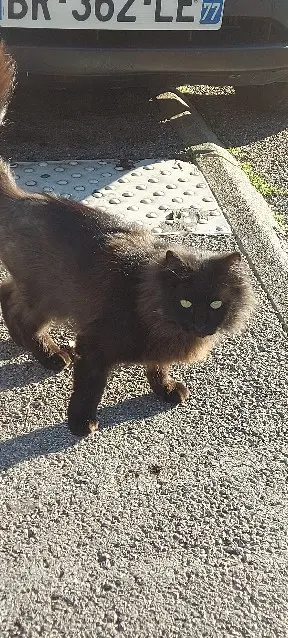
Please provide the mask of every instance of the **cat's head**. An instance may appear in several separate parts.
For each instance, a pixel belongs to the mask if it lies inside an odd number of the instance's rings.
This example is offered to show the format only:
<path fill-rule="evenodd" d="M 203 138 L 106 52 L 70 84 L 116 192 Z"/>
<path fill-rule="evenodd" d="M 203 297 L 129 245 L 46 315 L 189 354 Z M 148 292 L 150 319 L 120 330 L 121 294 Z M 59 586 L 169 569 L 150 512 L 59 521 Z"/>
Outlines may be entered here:
<path fill-rule="evenodd" d="M 217 253 L 192 254 L 185 250 L 176 248 L 176 251 L 168 249 L 161 263 L 159 274 L 161 294 L 161 311 L 169 321 L 174 322 L 186 332 L 202 337 L 214 334 L 218 332 L 238 332 L 246 323 L 253 306 L 253 297 L 250 283 L 241 263 L 241 256 L 238 252 L 221 254 Z"/>

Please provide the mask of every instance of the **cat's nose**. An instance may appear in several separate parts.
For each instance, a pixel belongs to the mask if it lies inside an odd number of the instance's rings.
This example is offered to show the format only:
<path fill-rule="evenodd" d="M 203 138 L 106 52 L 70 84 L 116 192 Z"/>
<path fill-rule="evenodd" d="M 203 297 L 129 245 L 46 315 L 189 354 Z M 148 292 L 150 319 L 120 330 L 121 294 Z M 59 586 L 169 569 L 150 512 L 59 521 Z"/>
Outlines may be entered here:
<path fill-rule="evenodd" d="M 210 328 L 207 326 L 196 329 L 195 330 L 196 336 L 203 337 L 207 337 L 205 336 L 211 335 L 215 333 L 215 329 L 211 328 Z"/>
<path fill-rule="evenodd" d="M 204 324 L 196 324 L 194 327 L 195 333 L 197 336 L 204 337 L 208 335 L 210 335 L 214 333 L 214 330 L 211 330 L 206 323 L 202 323 Z"/>
<path fill-rule="evenodd" d="M 207 324 L 203 322 L 197 322 L 193 324 L 196 331 L 200 333 L 206 330 L 207 328 Z"/>

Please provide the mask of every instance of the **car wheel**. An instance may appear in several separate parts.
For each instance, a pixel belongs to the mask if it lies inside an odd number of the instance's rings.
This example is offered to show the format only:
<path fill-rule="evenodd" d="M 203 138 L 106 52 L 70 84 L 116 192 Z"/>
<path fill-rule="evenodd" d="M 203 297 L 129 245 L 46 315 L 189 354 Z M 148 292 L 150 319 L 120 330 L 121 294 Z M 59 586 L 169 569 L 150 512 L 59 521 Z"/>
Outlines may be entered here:
<path fill-rule="evenodd" d="M 242 102 L 250 108 L 262 111 L 270 111 L 284 112 L 288 113 L 288 83 L 274 83 L 272 84 L 264 85 L 242 86 L 235 87 L 235 92 L 240 101 Z"/>

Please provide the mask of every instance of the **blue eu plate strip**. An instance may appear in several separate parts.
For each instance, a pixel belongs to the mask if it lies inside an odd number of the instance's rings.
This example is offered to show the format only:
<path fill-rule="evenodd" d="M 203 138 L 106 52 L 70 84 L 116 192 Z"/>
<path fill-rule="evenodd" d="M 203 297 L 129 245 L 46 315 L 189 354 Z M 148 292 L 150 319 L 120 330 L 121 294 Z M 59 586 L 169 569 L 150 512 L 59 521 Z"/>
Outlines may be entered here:
<path fill-rule="evenodd" d="M 211 25 L 216 25 L 221 21 L 224 2 L 224 0 L 217 0 L 213 1 L 207 0 L 202 0 L 202 7 L 200 20 L 200 24 Z"/>

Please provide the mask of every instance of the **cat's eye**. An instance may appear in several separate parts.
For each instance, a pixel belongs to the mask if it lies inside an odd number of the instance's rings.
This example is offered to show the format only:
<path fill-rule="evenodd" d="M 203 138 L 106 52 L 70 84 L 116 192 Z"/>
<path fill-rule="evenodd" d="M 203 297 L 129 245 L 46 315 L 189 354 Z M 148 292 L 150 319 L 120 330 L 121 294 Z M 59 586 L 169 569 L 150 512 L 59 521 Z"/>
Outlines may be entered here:
<path fill-rule="evenodd" d="M 222 301 L 220 300 L 215 300 L 210 303 L 210 307 L 215 310 L 220 308 L 222 305 Z"/>
<path fill-rule="evenodd" d="M 189 308 L 193 305 L 192 304 L 189 300 L 182 299 L 181 298 L 180 303 L 183 308 Z"/>

